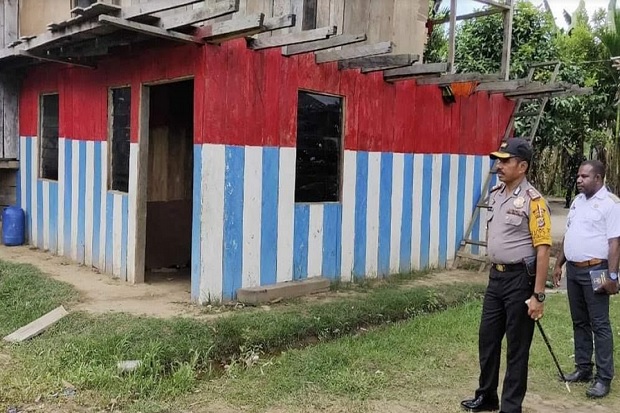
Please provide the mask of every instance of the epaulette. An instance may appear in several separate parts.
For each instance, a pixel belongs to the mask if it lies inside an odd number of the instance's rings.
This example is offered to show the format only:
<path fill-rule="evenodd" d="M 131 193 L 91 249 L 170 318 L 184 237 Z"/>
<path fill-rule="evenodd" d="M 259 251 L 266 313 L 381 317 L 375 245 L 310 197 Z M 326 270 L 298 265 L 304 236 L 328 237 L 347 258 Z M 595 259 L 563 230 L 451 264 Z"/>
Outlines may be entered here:
<path fill-rule="evenodd" d="M 492 187 L 489 192 L 491 193 L 496 191 L 502 188 L 503 184 L 499 183 L 501 184 L 498 184 Z"/>
<path fill-rule="evenodd" d="M 531 200 L 536 200 L 542 197 L 542 196 L 537 190 L 533 188 L 530 188 L 526 191 Z"/>
<path fill-rule="evenodd" d="M 608 193 L 609 198 L 611 199 L 616 203 L 620 203 L 620 198 L 614 194 L 612 193 Z"/>

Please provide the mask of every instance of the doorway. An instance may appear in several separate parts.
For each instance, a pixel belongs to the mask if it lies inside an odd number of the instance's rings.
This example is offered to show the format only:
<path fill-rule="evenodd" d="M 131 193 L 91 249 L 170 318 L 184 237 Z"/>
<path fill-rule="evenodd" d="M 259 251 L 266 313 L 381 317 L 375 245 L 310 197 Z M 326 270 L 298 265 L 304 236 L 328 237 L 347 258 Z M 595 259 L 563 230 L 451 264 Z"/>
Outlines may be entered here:
<path fill-rule="evenodd" d="M 175 280 L 190 280 L 192 228 L 193 158 L 193 109 L 194 79 L 149 86 L 148 149 L 146 201 L 145 266 L 145 281 L 152 282 L 163 279 L 170 281 Z"/>

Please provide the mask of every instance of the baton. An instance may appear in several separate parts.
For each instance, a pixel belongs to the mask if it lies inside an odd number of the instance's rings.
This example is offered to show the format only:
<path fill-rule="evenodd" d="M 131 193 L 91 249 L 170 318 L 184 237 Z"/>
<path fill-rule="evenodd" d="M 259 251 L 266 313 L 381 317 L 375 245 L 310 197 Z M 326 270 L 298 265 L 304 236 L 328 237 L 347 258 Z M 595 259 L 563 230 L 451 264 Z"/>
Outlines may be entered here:
<path fill-rule="evenodd" d="M 560 375 L 569 393 L 571 392 L 568 381 L 567 381 L 558 361 L 556 356 L 550 344 L 541 324 L 539 320 L 534 320 L 550 353 Z M 529 298 L 526 302 L 529 306 Z"/>

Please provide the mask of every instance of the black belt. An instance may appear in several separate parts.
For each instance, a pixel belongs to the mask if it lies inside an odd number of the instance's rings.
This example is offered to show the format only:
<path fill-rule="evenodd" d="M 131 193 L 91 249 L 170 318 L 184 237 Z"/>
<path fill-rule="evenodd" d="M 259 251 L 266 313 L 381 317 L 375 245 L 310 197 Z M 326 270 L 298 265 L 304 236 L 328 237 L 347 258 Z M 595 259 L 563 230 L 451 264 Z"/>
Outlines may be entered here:
<path fill-rule="evenodd" d="M 522 263 L 508 264 L 500 264 L 492 263 L 491 265 L 496 271 L 501 272 L 509 272 L 524 271 L 526 266 Z"/>

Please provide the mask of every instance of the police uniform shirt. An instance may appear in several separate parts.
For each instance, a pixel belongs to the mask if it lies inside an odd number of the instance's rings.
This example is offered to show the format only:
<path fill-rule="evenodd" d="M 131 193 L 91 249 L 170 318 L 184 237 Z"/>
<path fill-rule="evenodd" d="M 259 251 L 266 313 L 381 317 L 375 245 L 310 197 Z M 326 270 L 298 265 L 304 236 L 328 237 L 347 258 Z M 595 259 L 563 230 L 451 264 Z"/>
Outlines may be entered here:
<path fill-rule="evenodd" d="M 584 194 L 579 194 L 572 203 L 567 217 L 566 230 L 564 242 L 564 253 L 567 260 L 574 262 L 581 262 L 593 259 L 607 259 L 609 251 L 608 239 L 620 236 L 620 199 L 603 187 L 588 200 Z"/>
<path fill-rule="evenodd" d="M 512 264 L 522 262 L 523 258 L 530 257 L 536 254 L 535 247 L 542 245 L 551 245 L 550 215 L 545 201 L 542 197 L 524 178 L 520 185 L 509 194 L 504 184 L 494 187 L 489 200 L 489 211 L 487 217 L 487 250 L 490 261 L 497 264 Z"/>

